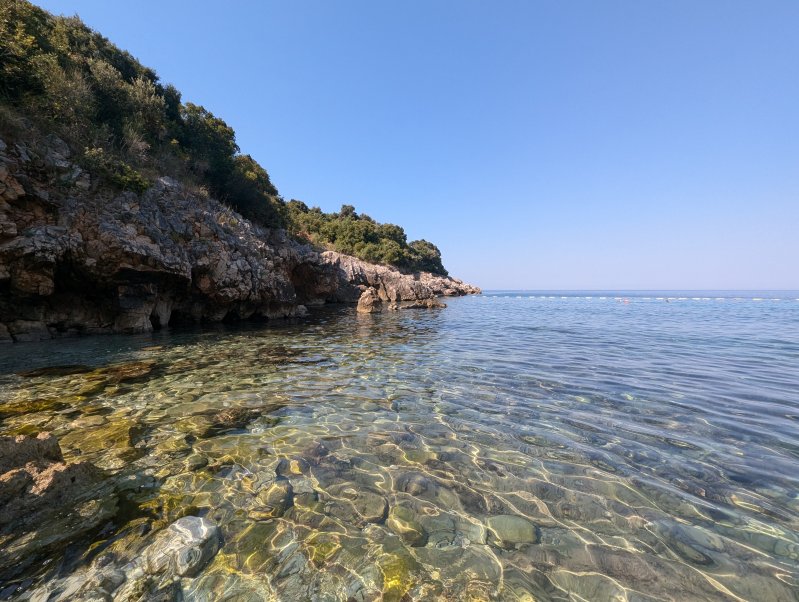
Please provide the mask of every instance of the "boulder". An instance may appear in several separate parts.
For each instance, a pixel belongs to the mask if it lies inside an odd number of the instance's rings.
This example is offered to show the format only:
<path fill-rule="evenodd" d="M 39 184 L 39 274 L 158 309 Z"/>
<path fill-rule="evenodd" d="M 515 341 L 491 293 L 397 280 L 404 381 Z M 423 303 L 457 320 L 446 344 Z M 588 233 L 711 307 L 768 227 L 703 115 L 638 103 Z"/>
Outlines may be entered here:
<path fill-rule="evenodd" d="M 368 288 L 363 292 L 358 301 L 357 308 L 357 312 L 362 313 L 380 313 L 382 310 L 382 301 L 375 290 L 372 288 Z"/>
<path fill-rule="evenodd" d="M 15 320 L 7 324 L 8 330 L 15 342 L 31 342 L 50 339 L 51 334 L 46 324 L 42 321 L 30 320 Z"/>
<path fill-rule="evenodd" d="M 52 134 L 44 138 L 43 142 L 44 160 L 45 165 L 52 168 L 59 169 L 67 169 L 72 165 L 69 160 L 71 153 L 69 147 L 63 140 Z"/>
<path fill-rule="evenodd" d="M 194 577 L 211 560 L 220 548 L 221 536 L 218 526 L 208 519 L 194 516 L 186 516 L 179 519 L 157 534 L 152 544 L 146 548 L 143 557 L 147 573 L 154 574 L 170 571 L 175 575 L 182 577 Z"/>
<path fill-rule="evenodd" d="M 7 162 L 0 161 L 0 200 L 7 201 L 14 201 L 23 196 L 25 192 L 23 187 L 16 178 L 12 175 Z"/>

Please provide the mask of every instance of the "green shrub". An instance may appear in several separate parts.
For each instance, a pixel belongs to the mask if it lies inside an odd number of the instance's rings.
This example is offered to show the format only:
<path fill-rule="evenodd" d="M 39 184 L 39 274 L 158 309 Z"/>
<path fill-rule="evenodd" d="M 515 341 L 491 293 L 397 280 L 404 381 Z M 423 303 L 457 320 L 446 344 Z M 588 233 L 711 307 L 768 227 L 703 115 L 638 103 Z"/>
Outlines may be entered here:
<path fill-rule="evenodd" d="M 394 265 L 404 270 L 427 270 L 446 275 L 438 248 L 425 241 L 408 242 L 403 228 L 392 224 L 380 224 L 366 215 L 359 215 L 352 205 L 343 205 L 339 212 L 326 214 L 299 201 L 283 202 L 267 171 L 250 156 L 240 154 L 233 129 L 202 106 L 181 101 L 181 94 L 174 86 L 161 84 L 156 73 L 82 23 L 78 17 L 55 17 L 25 0 L 0 0 L 0 106 L 15 110 L 65 139 L 74 148 L 86 148 L 81 161 L 87 168 L 120 189 L 141 193 L 150 185 L 145 175 L 165 169 L 230 205 L 252 221 L 272 228 L 285 228 L 299 238 L 371 261 Z"/>
<path fill-rule="evenodd" d="M 106 179 L 113 185 L 123 190 L 131 191 L 140 194 L 149 188 L 150 184 L 147 179 L 125 162 L 111 157 L 101 148 L 86 148 L 81 161 L 86 168 L 95 174 L 99 174 Z"/>
<path fill-rule="evenodd" d="M 448 275 L 442 264 L 440 250 L 434 245 L 424 240 L 408 243 L 406 235 L 402 228 L 393 224 L 380 224 L 367 215 L 358 215 L 352 205 L 343 205 L 338 213 L 324 213 L 317 207 L 309 208 L 303 201 L 292 200 L 285 204 L 289 230 L 296 236 L 303 238 L 314 244 L 330 248 L 342 253 L 353 255 L 365 261 L 393 265 L 405 271 L 428 271 L 443 275 Z"/>

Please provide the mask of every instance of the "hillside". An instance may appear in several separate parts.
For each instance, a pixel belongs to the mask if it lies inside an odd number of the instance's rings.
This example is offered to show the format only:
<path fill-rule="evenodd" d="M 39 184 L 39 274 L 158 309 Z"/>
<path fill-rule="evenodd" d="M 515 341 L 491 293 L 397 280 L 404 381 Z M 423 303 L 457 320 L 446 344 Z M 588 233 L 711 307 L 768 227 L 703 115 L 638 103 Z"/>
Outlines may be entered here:
<path fill-rule="evenodd" d="M 124 190 L 141 194 L 165 174 L 228 205 L 253 222 L 266 228 L 283 229 L 299 241 L 311 243 L 321 250 L 334 250 L 371 262 L 395 266 L 404 272 L 426 271 L 446 276 L 439 249 L 426 240 L 408 242 L 403 228 L 392 224 L 380 224 L 346 204 L 339 213 L 325 213 L 300 201 L 284 202 L 267 171 L 250 156 L 240 152 L 233 129 L 202 106 L 184 101 L 176 87 L 160 82 L 157 74 L 74 17 L 57 17 L 23 0 L 0 0 L 0 135 L 10 138 L 26 134 L 15 127 L 21 119 L 29 121 L 43 131 L 57 135 L 74 151 L 71 161 L 92 174 L 92 191 L 107 194 Z"/>
<path fill-rule="evenodd" d="M 159 177 L 142 192 L 118 191 L 97 186 L 98 175 L 73 162 L 73 150 L 56 135 L 42 133 L 22 118 L 15 123 L 16 137 L 0 138 L 0 341 L 25 341 L 79 334 L 147 331 L 167 325 L 249 319 L 270 319 L 305 315 L 307 307 L 331 302 L 355 303 L 366 290 L 394 308 L 432 304 L 435 296 L 469 294 L 479 290 L 451 278 L 425 272 L 408 274 L 333 251 L 323 251 L 293 239 L 285 230 L 262 227 L 205 193 L 168 176 Z"/>

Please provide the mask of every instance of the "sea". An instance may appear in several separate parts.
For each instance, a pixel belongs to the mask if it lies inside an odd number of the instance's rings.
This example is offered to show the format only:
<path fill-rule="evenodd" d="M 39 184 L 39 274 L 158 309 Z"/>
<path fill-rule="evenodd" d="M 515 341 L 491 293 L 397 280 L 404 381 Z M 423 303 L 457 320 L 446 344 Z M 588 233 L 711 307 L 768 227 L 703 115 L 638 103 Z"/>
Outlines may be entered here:
<path fill-rule="evenodd" d="M 0 576 L 0 599 L 28 599 L 88 572 L 102 553 L 119 568 L 129 567 L 164 527 L 185 514 L 206 517 L 221 527 L 222 547 L 197 575 L 176 582 L 185 600 L 254 600 L 799 601 L 799 291 L 489 291 L 481 295 L 447 299 L 447 308 L 358 315 L 352 307 L 317 308 L 308 319 L 276 324 L 219 325 L 128 336 L 102 336 L 0 346 L 0 435 L 54 433 L 67 461 L 92 461 L 113 478 L 142 484 L 120 494 L 120 512 L 110 522 L 63 545 L 38 550 L 36 562 Z"/>

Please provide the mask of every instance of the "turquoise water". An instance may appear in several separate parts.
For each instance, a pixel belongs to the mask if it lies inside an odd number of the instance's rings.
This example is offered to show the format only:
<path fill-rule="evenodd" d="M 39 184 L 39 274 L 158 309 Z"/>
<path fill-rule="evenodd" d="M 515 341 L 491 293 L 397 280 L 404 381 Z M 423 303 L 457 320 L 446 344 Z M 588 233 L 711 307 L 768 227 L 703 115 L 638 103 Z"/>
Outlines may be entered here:
<path fill-rule="evenodd" d="M 85 569 L 100 550 L 113 551 L 120 566 L 136 555 L 160 529 L 182 514 L 206 515 L 221 526 L 225 542 L 220 552 L 197 577 L 180 581 L 185 599 L 288 600 L 799 600 L 799 294 L 779 292 L 534 293 L 510 291 L 449 300 L 447 309 L 356 315 L 352 308 L 326 309 L 305 322 L 269 327 L 236 327 L 14 345 L 1 348 L 0 434 L 48 431 L 58 436 L 67 459 L 90 459 L 116 476 L 151 477 L 151 486 L 133 495 L 113 526 L 73 544 L 67 560 L 56 550 L 41 569 L 5 576 L 0 588 L 20 598 Z M 111 379 L 101 370 L 90 374 L 19 376 L 16 372 L 47 366 L 82 364 L 95 368 L 133 360 L 147 367 L 132 380 Z M 243 418 L 225 428 L 213 428 L 216 412 L 238 409 Z M 135 424 L 136 440 L 111 436 Z"/>

